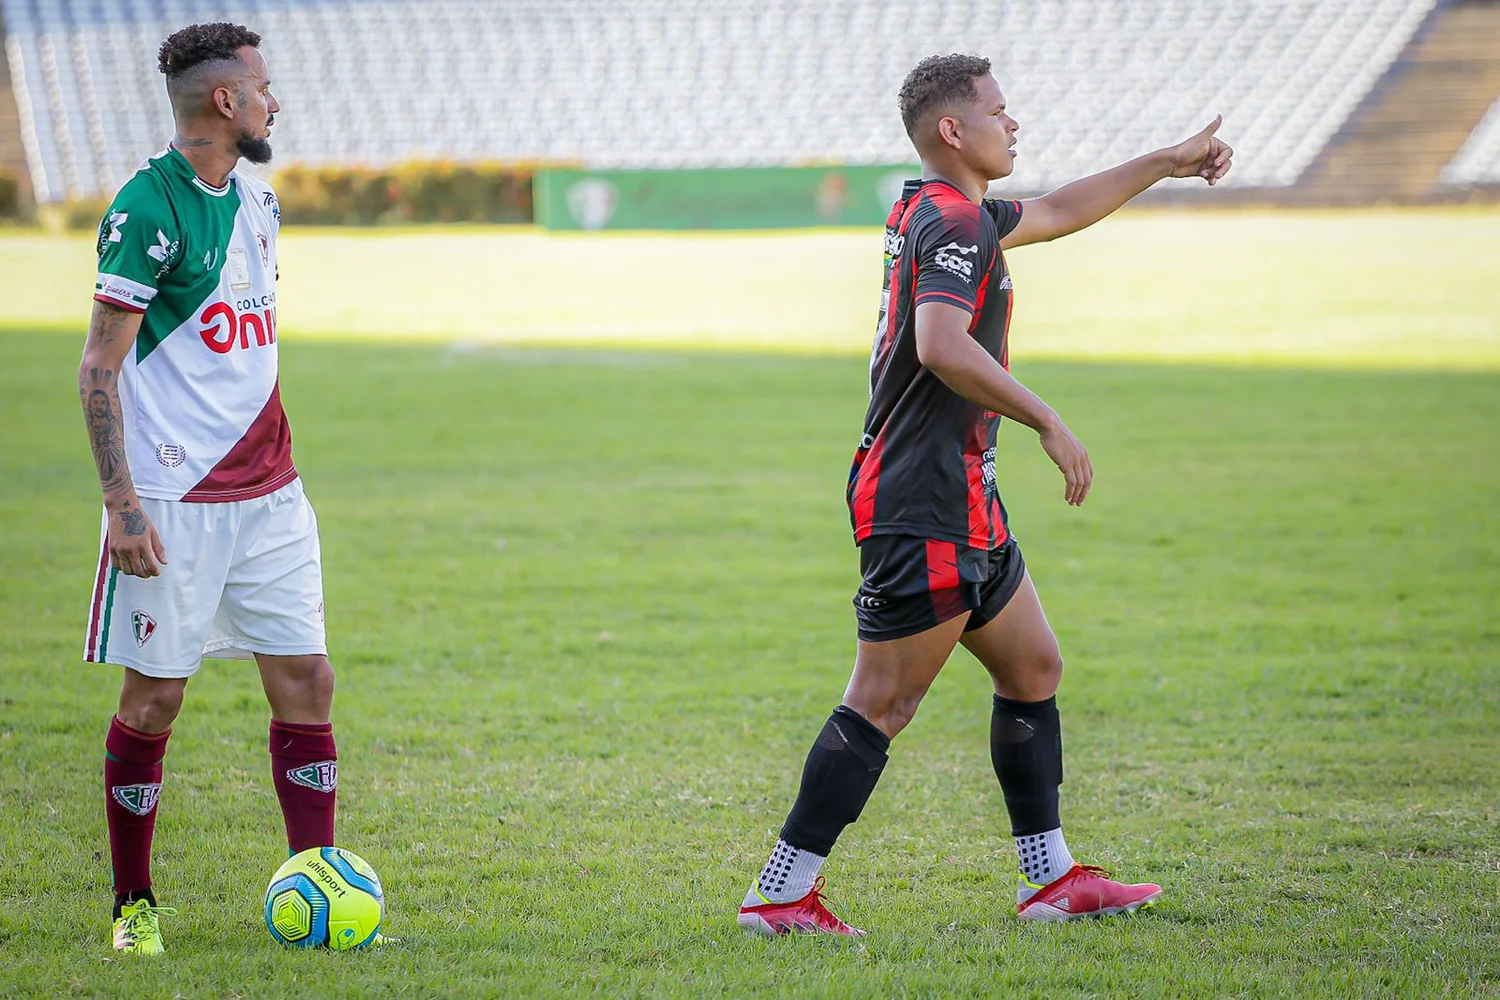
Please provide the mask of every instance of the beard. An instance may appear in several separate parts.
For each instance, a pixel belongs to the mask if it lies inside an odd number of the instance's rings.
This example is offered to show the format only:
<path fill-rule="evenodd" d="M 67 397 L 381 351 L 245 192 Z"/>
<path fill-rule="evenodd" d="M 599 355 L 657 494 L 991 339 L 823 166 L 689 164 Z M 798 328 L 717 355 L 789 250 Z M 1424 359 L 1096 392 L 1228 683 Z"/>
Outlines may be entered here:
<path fill-rule="evenodd" d="M 240 156 L 254 164 L 264 164 L 272 161 L 273 153 L 269 138 L 259 139 L 247 137 L 242 137 L 236 140 L 236 149 Z"/>

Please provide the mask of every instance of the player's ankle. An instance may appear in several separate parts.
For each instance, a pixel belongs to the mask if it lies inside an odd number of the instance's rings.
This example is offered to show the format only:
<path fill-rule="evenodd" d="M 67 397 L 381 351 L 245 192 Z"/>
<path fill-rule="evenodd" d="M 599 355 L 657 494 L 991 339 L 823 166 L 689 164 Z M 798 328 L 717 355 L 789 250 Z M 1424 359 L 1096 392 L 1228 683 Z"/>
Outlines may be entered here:
<path fill-rule="evenodd" d="M 123 907 L 143 899 L 147 901 L 150 906 L 154 908 L 157 904 L 152 888 L 148 886 L 140 889 L 129 890 L 124 892 L 117 892 L 114 899 L 112 917 L 118 920 L 121 916 Z"/>

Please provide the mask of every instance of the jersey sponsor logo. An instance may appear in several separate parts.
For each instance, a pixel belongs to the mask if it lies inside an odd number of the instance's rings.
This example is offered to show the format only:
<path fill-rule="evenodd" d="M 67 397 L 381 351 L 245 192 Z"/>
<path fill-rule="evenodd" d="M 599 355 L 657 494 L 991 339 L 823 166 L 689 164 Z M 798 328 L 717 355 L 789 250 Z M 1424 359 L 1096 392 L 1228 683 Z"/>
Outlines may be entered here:
<path fill-rule="evenodd" d="M 101 275 L 102 280 L 98 289 L 99 294 L 122 302 L 142 304 L 148 300 L 133 283 L 127 283 L 127 279 L 123 279 L 113 275 Z"/>
<path fill-rule="evenodd" d="M 326 793 L 330 793 L 336 790 L 338 769 L 335 761 L 327 760 L 290 769 L 285 772 L 288 780 L 298 785 Z"/>
<path fill-rule="evenodd" d="M 262 201 L 263 205 L 271 209 L 272 217 L 279 223 L 281 219 L 281 214 L 278 201 L 274 193 L 267 191 L 262 197 Z"/>
<path fill-rule="evenodd" d="M 217 354 L 226 354 L 235 349 L 248 350 L 251 346 L 251 337 L 253 333 L 255 346 L 263 347 L 275 343 L 275 319 L 274 296 L 262 296 L 257 298 L 237 300 L 247 308 L 242 313 L 226 302 L 216 302 L 205 308 L 198 318 L 203 325 L 199 332 L 204 344 Z M 262 311 L 256 311 L 253 302 L 270 306 Z"/>
<path fill-rule="evenodd" d="M 970 254 L 977 256 L 978 244 L 965 247 L 956 242 L 952 242 L 938 249 L 933 265 L 972 282 L 975 261 L 964 259 Z"/>
<path fill-rule="evenodd" d="M 992 447 L 983 452 L 981 459 L 982 482 L 984 493 L 991 498 L 998 497 L 998 487 L 995 463 L 996 457 L 996 448 Z"/>
<path fill-rule="evenodd" d="M 109 231 L 107 236 L 100 242 L 117 243 L 122 242 L 121 229 L 128 220 L 128 213 L 118 212 L 111 212 L 106 221 Z"/>
<path fill-rule="evenodd" d="M 132 630 L 139 646 L 143 646 L 150 640 L 157 630 L 157 621 L 148 613 L 141 609 L 133 609 L 131 617 Z"/>
<path fill-rule="evenodd" d="M 998 286 L 998 290 L 1004 291 L 1009 290 L 1013 290 L 1012 280 L 1010 275 L 1006 275 L 1002 280 Z"/>
<path fill-rule="evenodd" d="M 868 610 L 877 610 L 887 605 L 888 599 L 858 595 L 855 599 L 856 603 L 861 607 Z"/>
<path fill-rule="evenodd" d="M 219 251 L 217 245 L 205 253 L 203 261 L 204 267 L 206 271 L 210 271 L 217 267 L 219 256 Z"/>
<path fill-rule="evenodd" d="M 159 262 L 166 263 L 168 259 L 176 254 L 178 247 L 178 241 L 170 240 L 162 229 L 157 229 L 157 244 L 146 249 L 146 254 Z"/>
<path fill-rule="evenodd" d="M 162 465 L 169 468 L 174 468 L 182 465 L 186 457 L 186 449 L 179 444 L 158 443 L 155 450 L 157 461 Z"/>
<path fill-rule="evenodd" d="M 137 784 L 112 786 L 110 790 L 111 796 L 120 806 L 130 812 L 140 816 L 147 816 L 155 809 L 159 801 L 161 789 L 161 783 L 143 783 Z"/>
<path fill-rule="evenodd" d="M 894 258 L 899 256 L 904 248 L 906 237 L 902 234 L 887 230 L 884 240 L 884 251 L 886 256 Z"/>

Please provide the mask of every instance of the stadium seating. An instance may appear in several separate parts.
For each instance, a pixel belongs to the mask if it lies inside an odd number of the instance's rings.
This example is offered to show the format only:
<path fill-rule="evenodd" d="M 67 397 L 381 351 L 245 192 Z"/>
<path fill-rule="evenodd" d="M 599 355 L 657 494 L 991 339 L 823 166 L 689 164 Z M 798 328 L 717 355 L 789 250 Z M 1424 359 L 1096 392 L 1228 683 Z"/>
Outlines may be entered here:
<path fill-rule="evenodd" d="M 9 59 L 35 191 L 42 202 L 109 191 L 172 135 L 154 52 L 162 37 L 185 22 L 228 17 L 260 30 L 283 112 L 276 131 L 277 155 L 285 161 L 385 163 L 420 158 L 574 161 L 602 167 L 906 162 L 912 159 L 895 110 L 895 92 L 908 68 L 923 54 L 957 50 L 988 54 L 1022 128 L 1014 190 L 1036 191 L 1186 135 L 1223 111 L 1238 153 L 1233 185 L 1282 186 L 1293 183 L 1412 36 L 1435 0 L 1064 0 L 1022 4 L 966 4 L 919 0 L 349 0 L 0 0 Z M 1485 161 L 1496 170 L 1495 141 Z"/>
<path fill-rule="evenodd" d="M 1456 156 L 1442 172 L 1441 179 L 1444 183 L 1463 186 L 1500 185 L 1500 99 L 1497 99 Z"/>

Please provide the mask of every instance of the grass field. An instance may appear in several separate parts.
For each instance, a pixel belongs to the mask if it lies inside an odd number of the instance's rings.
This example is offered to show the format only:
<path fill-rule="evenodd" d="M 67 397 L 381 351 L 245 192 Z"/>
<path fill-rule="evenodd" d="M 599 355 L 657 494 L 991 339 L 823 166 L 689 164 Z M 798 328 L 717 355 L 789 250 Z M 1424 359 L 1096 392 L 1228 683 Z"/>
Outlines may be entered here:
<path fill-rule="evenodd" d="M 259 924 L 259 898 L 284 844 L 264 747 L 266 710 L 249 665 L 212 660 L 191 686 L 168 759 L 155 857 L 171 955 L 157 963 L 110 961 L 99 757 L 117 689 L 112 671 L 76 663 L 96 544 L 97 498 L 72 388 L 80 337 L 45 334 L 80 311 L 74 291 L 51 307 L 47 280 L 88 274 L 87 242 L 0 239 L 9 326 L 0 341 L 0 783 L 0 994 L 115 997 L 866 996 L 1500 997 L 1500 518 L 1498 264 L 1484 252 L 1494 213 L 1354 216 L 1145 216 L 1115 221 L 1119 233 L 1017 253 L 1015 371 L 1064 413 L 1093 454 L 1098 484 L 1084 509 L 1063 505 L 1060 479 L 1025 430 L 1001 431 L 1001 487 L 1069 664 L 1060 699 L 1069 752 L 1063 816 L 1075 854 L 1168 889 L 1158 909 L 1132 919 L 1044 928 L 1013 919 L 1013 850 L 988 758 L 988 682 L 960 652 L 894 750 L 879 791 L 826 868 L 837 910 L 872 934 L 861 942 L 744 939 L 732 915 L 790 803 L 803 754 L 848 676 L 856 566 L 841 491 L 862 410 L 870 289 L 866 234 L 588 242 L 470 232 L 458 240 L 616 265 L 616 247 L 678 247 L 671 267 L 645 253 L 651 285 L 607 304 L 634 322 L 679 324 L 649 340 L 697 344 L 693 305 L 749 303 L 786 320 L 759 340 L 798 347 L 797 323 L 821 324 L 829 356 L 516 346 L 482 339 L 579 339 L 563 319 L 603 309 L 594 294 L 536 301 L 551 288 L 492 274 L 466 327 L 430 254 L 444 234 L 287 237 L 281 379 L 301 470 L 321 518 L 341 758 L 340 837 L 385 877 L 394 947 L 353 955 L 283 953 Z M 442 316 L 467 345 L 319 339 L 349 298 L 365 315 Z M 854 288 L 855 321 L 838 313 L 842 287 L 760 301 L 780 271 L 821 257 Z M 353 283 L 377 260 L 419 261 L 389 302 L 371 303 L 356 284 L 296 285 L 294 262 Z M 1108 273 L 1109 297 L 1064 286 L 1065 260 L 1090 283 Z M 756 239 L 795 249 L 794 260 L 755 265 Z M 1298 232 L 1281 255 L 1261 256 L 1266 226 Z M 1306 246 L 1318 232 L 1382 271 Z M 737 282 L 718 278 L 716 251 L 745 257 Z M 1070 359 L 1108 335 L 1109 363 Z M 1132 231 L 1146 252 L 1108 267 Z M 1398 246 L 1368 245 L 1393 225 L 1409 227 Z M 1298 315 L 1306 341 L 1274 330 Z M 1420 357 L 1448 370 L 1391 370 Z M 394 322 L 383 332 L 440 335 Z"/>
<path fill-rule="evenodd" d="M 1496 248 L 1500 208 L 1350 212 L 1142 212 L 1126 214 L 1054 245 L 1024 248 L 1008 255 L 1017 289 L 1015 315 L 1017 356 L 1159 360 L 1500 369 L 1500 252 Z M 341 335 L 557 343 L 628 343 L 679 348 L 771 348 L 780 351 L 868 354 L 874 324 L 881 260 L 867 231 L 737 233 L 549 235 L 538 231 L 463 228 L 392 231 L 288 228 L 280 241 L 279 321 L 285 331 Z M 1 323 L 83 327 L 95 261 L 89 235 L 42 239 L 0 231 Z"/>

